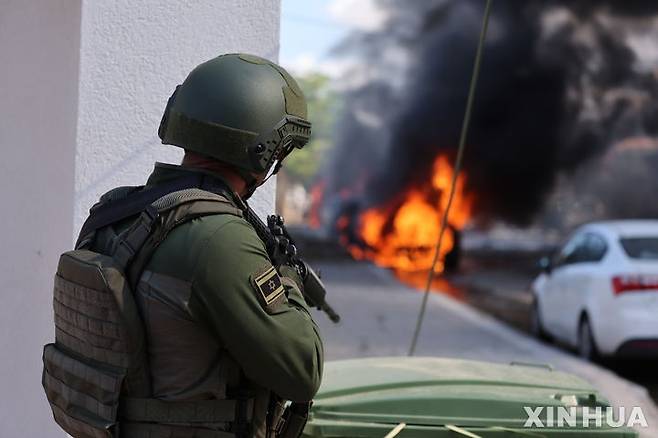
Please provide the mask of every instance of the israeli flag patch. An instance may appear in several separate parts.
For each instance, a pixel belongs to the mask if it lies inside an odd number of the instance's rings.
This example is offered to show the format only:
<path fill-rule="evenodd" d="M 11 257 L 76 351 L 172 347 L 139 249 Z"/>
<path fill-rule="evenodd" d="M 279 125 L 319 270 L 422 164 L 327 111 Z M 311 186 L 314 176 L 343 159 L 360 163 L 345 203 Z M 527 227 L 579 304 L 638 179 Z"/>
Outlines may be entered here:
<path fill-rule="evenodd" d="M 260 295 L 266 307 L 268 307 L 279 299 L 285 292 L 281 279 L 276 270 L 272 265 L 269 268 L 260 274 L 252 276 L 252 282 L 257 291 Z"/>

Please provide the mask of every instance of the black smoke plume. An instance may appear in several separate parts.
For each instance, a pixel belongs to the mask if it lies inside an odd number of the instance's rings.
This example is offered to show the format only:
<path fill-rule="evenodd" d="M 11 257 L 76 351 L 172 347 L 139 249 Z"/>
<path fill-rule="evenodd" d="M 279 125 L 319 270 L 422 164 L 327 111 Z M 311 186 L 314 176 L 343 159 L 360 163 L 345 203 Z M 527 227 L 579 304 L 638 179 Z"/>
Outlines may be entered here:
<path fill-rule="evenodd" d="M 655 65 L 646 65 L 639 48 L 632 45 L 632 35 L 655 31 L 658 2 L 639 1 L 499 0 L 494 3 L 464 162 L 468 191 L 476 193 L 475 214 L 482 222 L 493 219 L 528 226 L 542 209 L 559 175 L 568 175 L 605 153 L 609 146 L 628 136 L 658 134 L 658 70 Z M 385 201 L 403 189 L 428 179 L 434 158 L 441 152 L 452 155 L 457 147 L 485 1 L 481 0 L 412 0 L 408 1 L 379 0 L 389 19 L 379 31 L 354 33 L 336 52 L 358 58 L 360 67 L 351 73 L 351 87 L 346 92 L 346 103 L 335 150 L 325 170 L 326 204 L 333 218 L 347 210 L 352 214 Z"/>

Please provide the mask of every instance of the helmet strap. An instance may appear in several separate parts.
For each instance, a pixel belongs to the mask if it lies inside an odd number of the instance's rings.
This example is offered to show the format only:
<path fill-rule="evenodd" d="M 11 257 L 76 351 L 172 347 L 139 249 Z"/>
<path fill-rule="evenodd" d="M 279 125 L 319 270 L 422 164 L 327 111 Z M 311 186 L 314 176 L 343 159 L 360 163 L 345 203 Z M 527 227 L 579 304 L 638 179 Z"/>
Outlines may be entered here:
<path fill-rule="evenodd" d="M 235 168 L 235 169 L 245 182 L 246 186 L 245 187 L 245 193 L 240 197 L 245 200 L 250 198 L 256 190 L 261 184 L 258 183 L 258 179 L 252 175 L 249 171 L 243 169 Z"/>
<path fill-rule="evenodd" d="M 253 194 L 255 191 L 260 185 L 255 178 L 252 178 L 252 181 L 247 182 L 246 191 L 245 195 L 241 197 L 245 200 L 248 200 Z"/>

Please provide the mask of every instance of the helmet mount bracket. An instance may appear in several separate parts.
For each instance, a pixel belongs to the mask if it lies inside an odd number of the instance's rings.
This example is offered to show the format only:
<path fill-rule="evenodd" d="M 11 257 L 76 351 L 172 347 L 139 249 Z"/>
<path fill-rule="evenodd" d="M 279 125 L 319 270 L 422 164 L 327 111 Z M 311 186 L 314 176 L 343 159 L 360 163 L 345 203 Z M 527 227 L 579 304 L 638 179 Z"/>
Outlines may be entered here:
<path fill-rule="evenodd" d="M 295 148 L 300 149 L 308 142 L 311 132 L 311 124 L 307 121 L 298 117 L 287 115 L 268 133 L 257 138 L 254 143 L 247 148 L 247 151 L 254 169 L 259 172 L 267 171 L 276 161 L 278 168 L 283 160 Z"/>

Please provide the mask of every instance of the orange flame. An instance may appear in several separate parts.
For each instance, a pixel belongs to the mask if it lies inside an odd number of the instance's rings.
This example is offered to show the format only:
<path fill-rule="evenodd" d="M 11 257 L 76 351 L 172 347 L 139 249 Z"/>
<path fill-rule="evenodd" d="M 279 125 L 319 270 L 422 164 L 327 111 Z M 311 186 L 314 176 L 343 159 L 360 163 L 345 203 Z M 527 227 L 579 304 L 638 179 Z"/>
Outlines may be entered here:
<path fill-rule="evenodd" d="M 313 186 L 310 191 L 310 200 L 311 200 L 308 218 L 307 222 L 310 228 L 315 229 L 319 229 L 322 225 L 320 210 L 321 212 L 321 206 L 323 202 L 325 187 L 325 181 L 320 181 Z"/>
<path fill-rule="evenodd" d="M 435 160 L 431 179 L 424 187 L 411 187 L 402 196 L 402 202 L 371 208 L 362 213 L 359 219 L 358 234 L 365 244 L 365 249 L 354 244 L 347 247 L 355 258 L 366 258 L 381 266 L 393 269 L 398 272 L 408 272 L 428 271 L 431 267 L 435 249 L 439 236 L 441 221 L 449 200 L 450 186 L 454 171 L 447 157 L 440 154 Z M 455 229 L 462 229 L 471 217 L 473 198 L 465 192 L 466 177 L 463 173 L 457 176 L 454 199 L 448 215 L 448 224 Z M 454 247 L 454 235 L 451 229 L 447 228 L 444 235 L 435 272 L 443 272 L 443 257 Z"/>

